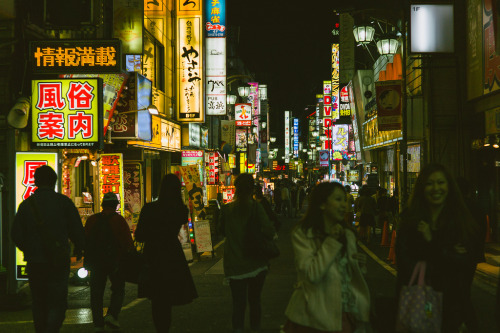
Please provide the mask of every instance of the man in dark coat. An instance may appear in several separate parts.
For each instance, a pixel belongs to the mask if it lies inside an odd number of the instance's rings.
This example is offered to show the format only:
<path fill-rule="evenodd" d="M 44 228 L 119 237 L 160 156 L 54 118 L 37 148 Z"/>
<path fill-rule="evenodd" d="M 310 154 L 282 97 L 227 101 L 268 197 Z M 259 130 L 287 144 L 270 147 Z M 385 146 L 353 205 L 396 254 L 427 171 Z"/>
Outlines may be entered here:
<path fill-rule="evenodd" d="M 77 209 L 71 200 L 67 197 L 54 191 L 57 180 L 57 175 L 51 167 L 45 165 L 36 169 L 34 175 L 34 181 L 37 188 L 34 194 L 20 204 L 12 226 L 11 236 L 16 246 L 24 253 L 24 257 L 27 262 L 27 269 L 32 298 L 32 307 L 33 319 L 36 332 L 59 332 L 65 317 L 67 305 L 68 284 L 70 265 L 70 246 L 68 239 L 74 243 L 74 252 L 78 260 L 81 259 L 84 242 L 84 229 Z"/>
<path fill-rule="evenodd" d="M 123 303 L 125 292 L 125 280 L 123 275 L 119 269 L 119 263 L 124 254 L 133 249 L 133 242 L 128 224 L 124 218 L 116 212 L 119 202 L 116 194 L 109 192 L 104 194 L 102 202 L 102 212 L 89 217 L 85 226 L 86 242 L 87 244 L 85 252 L 85 265 L 87 269 L 91 271 L 90 278 L 90 284 L 91 306 L 94 326 L 96 332 L 104 332 L 104 324 L 114 329 L 120 328 L 118 317 Z M 110 305 L 104 318 L 103 316 L 103 297 L 108 277 L 111 283 L 111 294 Z"/>

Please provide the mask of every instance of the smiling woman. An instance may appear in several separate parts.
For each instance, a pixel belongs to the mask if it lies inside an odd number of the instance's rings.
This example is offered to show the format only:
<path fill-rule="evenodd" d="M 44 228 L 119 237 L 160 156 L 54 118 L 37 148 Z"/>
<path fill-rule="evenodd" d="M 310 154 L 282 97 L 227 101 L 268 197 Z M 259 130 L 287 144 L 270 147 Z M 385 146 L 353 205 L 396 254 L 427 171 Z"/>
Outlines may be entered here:
<path fill-rule="evenodd" d="M 443 293 L 442 326 L 442 332 L 458 332 L 459 327 L 466 325 L 469 331 L 476 331 L 474 321 L 474 314 L 470 297 L 470 288 L 481 244 L 476 224 L 466 206 L 458 188 L 453 178 L 444 166 L 437 164 L 431 164 L 423 168 L 418 178 L 407 210 L 402 213 L 400 228 L 397 234 L 396 249 L 398 277 L 398 289 L 408 284 L 413 270 L 417 262 L 423 261 L 427 262 L 426 280 L 433 289 Z"/>

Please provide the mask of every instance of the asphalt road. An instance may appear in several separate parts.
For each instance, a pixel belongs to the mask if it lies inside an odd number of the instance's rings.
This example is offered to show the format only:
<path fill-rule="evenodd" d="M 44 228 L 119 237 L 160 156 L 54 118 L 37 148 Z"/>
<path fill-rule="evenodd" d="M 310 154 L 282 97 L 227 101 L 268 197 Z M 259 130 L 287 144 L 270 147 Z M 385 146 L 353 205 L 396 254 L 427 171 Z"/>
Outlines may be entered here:
<path fill-rule="evenodd" d="M 223 245 L 216 250 L 216 257 L 204 257 L 191 265 L 191 271 L 200 297 L 191 304 L 174 308 L 171 333 L 204 332 L 222 333 L 231 332 L 231 299 L 229 286 L 224 285 L 222 265 Z M 293 289 L 295 274 L 290 236 L 290 231 L 296 220 L 283 218 L 283 226 L 280 231 L 278 243 L 282 253 L 280 257 L 272 261 L 271 267 L 264 286 L 262 304 L 263 308 L 262 333 L 278 333 L 285 320 L 284 311 Z M 395 316 L 395 277 L 385 259 L 388 249 L 380 247 L 376 238 L 373 243 L 360 247 L 367 249 L 369 255 L 367 280 L 372 296 L 373 309 L 372 322 L 376 332 L 391 333 Z M 151 318 L 151 308 L 149 300 L 136 298 L 136 285 L 127 284 L 125 304 L 119 319 L 122 326 L 121 332 L 155 332 Z M 89 305 L 89 286 L 71 286 L 67 316 L 61 332 L 93 332 Z M 476 281 L 473 288 L 473 300 L 480 322 L 480 333 L 497 332 L 494 317 L 494 291 L 490 286 L 482 285 L 480 281 Z M 0 332 L 16 333 L 21 332 L 34 332 L 30 308 L 17 311 L 0 311 Z M 109 289 L 104 296 L 109 300 Z"/>

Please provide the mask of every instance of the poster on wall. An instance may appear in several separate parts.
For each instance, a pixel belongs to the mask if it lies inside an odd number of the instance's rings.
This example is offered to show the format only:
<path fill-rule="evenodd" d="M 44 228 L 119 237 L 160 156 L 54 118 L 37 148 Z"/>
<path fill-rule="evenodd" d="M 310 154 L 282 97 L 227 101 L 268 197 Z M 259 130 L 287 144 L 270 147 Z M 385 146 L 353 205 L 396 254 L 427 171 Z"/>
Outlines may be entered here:
<path fill-rule="evenodd" d="M 189 199 L 193 206 L 195 218 L 195 220 L 199 221 L 205 219 L 207 215 L 204 204 L 204 195 L 203 186 L 200 180 L 200 174 L 199 167 L 196 165 L 189 164 L 191 165 L 185 165 L 180 167 L 181 175 L 187 191 Z"/>
<path fill-rule="evenodd" d="M 142 206 L 143 197 L 142 186 L 142 165 L 139 163 L 126 163 L 123 168 L 124 188 L 124 217 L 132 231 L 135 230 L 139 217 Z"/>
<path fill-rule="evenodd" d="M 383 131 L 400 130 L 402 125 L 401 104 L 401 81 L 397 80 L 391 81 L 382 81 L 376 82 L 375 87 L 376 91 L 377 113 L 378 131 Z"/>
<path fill-rule="evenodd" d="M 58 172 L 58 164 L 57 153 L 35 152 L 17 152 L 16 157 L 15 182 L 16 180 L 15 191 L 15 201 L 16 213 L 20 203 L 31 196 L 35 192 L 37 188 L 34 183 L 34 174 L 36 169 L 41 166 L 47 165 L 53 168 L 56 173 Z M 23 253 L 16 247 L 16 280 L 28 280 L 28 275 L 26 271 L 26 264 Z M 55 191 L 57 192 L 57 183 Z M 1 218 L 0 221 L 0 228 L 1 224 Z"/>

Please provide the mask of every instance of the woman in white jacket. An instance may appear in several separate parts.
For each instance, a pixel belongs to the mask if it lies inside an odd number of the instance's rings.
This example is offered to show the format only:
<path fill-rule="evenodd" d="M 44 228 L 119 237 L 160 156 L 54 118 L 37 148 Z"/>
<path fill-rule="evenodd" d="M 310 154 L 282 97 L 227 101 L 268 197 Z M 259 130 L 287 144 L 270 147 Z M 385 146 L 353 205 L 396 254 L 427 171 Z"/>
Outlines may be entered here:
<path fill-rule="evenodd" d="M 366 260 L 366 255 L 357 252 L 355 234 L 345 223 L 344 217 L 346 209 L 346 196 L 344 187 L 339 183 L 321 183 L 314 188 L 309 198 L 309 204 L 307 213 L 292 233 L 292 241 L 294 249 L 296 267 L 298 275 L 298 281 L 285 313 L 288 319 L 283 329 L 287 333 L 303 333 L 366 332 L 369 328 L 370 297 L 368 288 L 362 272 L 365 268 Z"/>

